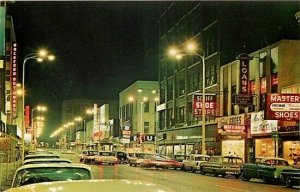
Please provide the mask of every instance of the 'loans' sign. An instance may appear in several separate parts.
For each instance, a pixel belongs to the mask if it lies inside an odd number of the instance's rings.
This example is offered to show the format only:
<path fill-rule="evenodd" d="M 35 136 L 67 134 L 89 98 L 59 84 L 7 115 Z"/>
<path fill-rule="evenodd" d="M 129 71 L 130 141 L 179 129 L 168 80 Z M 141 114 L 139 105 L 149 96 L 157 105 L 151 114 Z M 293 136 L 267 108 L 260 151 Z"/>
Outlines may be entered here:
<path fill-rule="evenodd" d="M 266 117 L 267 119 L 286 120 L 300 120 L 300 94 L 267 94 L 266 105 Z"/>
<path fill-rule="evenodd" d="M 215 116 L 216 114 L 216 95 L 214 94 L 205 94 L 205 115 L 210 116 Z M 202 114 L 202 94 L 194 94 L 193 97 L 193 114 L 196 116 L 201 116 Z"/>

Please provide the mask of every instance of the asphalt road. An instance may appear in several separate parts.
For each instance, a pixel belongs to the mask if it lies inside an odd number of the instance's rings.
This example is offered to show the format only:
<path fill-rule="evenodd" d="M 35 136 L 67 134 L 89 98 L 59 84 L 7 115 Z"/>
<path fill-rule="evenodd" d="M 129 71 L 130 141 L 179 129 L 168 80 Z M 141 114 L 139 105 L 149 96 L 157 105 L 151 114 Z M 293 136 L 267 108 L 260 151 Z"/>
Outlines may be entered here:
<path fill-rule="evenodd" d="M 215 177 L 211 175 L 202 175 L 198 173 L 185 172 L 178 170 L 154 169 L 146 169 L 138 167 L 131 167 L 125 164 L 123 165 L 90 165 L 95 179 L 121 179 L 140 180 L 144 180 L 163 185 L 168 187 L 173 190 L 177 192 L 295 192 L 299 191 L 299 188 L 295 188 L 291 189 L 285 187 L 279 184 L 275 185 L 265 184 L 259 180 L 253 180 L 253 179 L 248 182 L 242 181 L 233 177 L 227 177 L 223 178 L 219 177 Z M 63 157 L 71 159 L 74 163 L 79 161 L 78 156 L 74 155 L 63 155 Z"/>

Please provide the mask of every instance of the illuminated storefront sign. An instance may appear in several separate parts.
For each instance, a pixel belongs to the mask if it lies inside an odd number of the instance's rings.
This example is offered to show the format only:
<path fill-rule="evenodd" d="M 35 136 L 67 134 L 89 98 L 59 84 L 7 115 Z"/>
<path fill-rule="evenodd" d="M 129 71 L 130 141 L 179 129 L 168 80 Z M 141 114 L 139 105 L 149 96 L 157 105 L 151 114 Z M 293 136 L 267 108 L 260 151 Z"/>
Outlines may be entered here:
<path fill-rule="evenodd" d="M 223 126 L 225 125 L 237 125 L 235 126 L 241 125 L 245 125 L 245 118 L 244 114 L 239 114 L 241 115 L 236 115 L 223 117 L 217 118 L 218 129 L 219 128 L 225 127 Z"/>
<path fill-rule="evenodd" d="M 30 126 L 30 106 L 25 106 L 25 123 L 24 121 L 25 125 L 25 128 L 29 128 Z"/>
<path fill-rule="evenodd" d="M 261 112 L 251 113 L 251 122 L 250 126 L 251 134 L 268 134 L 273 132 L 271 131 L 277 131 L 278 129 L 278 121 L 276 120 L 264 120 L 264 113 L 263 111 L 259 111 Z"/>
<path fill-rule="evenodd" d="M 267 94 L 266 103 L 266 119 L 287 120 L 300 120 L 300 94 Z"/>
<path fill-rule="evenodd" d="M 242 59 L 244 60 L 240 60 L 240 81 L 241 93 L 244 94 L 248 94 L 248 82 L 249 76 L 248 78 L 249 70 L 249 60 L 247 59 Z"/>
<path fill-rule="evenodd" d="M 210 116 L 215 116 L 216 114 L 216 95 L 214 94 L 205 94 L 205 115 Z M 194 94 L 193 97 L 193 112 L 194 116 L 201 116 L 202 114 L 202 94 Z"/>
<path fill-rule="evenodd" d="M 11 66 L 11 72 L 10 77 L 11 85 L 11 89 L 12 107 L 12 116 L 16 116 L 17 114 L 17 93 L 16 95 L 17 89 L 17 75 L 18 77 L 17 70 L 17 44 L 15 43 L 14 42 L 12 47 Z"/>

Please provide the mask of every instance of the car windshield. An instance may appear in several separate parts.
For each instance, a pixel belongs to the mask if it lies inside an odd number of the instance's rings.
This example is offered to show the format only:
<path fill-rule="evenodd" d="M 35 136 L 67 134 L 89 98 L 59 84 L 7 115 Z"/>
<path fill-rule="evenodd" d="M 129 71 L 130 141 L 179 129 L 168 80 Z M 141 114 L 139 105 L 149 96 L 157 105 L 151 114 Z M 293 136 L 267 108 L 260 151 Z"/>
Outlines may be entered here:
<path fill-rule="evenodd" d="M 116 153 L 110 152 L 99 152 L 99 156 L 114 156 L 115 154 Z"/>
<path fill-rule="evenodd" d="M 31 164 L 37 164 L 52 163 L 71 163 L 71 161 L 65 160 L 61 160 L 57 159 L 59 160 L 50 160 L 40 161 L 36 161 L 24 162 L 23 166 L 24 165 Z"/>
<path fill-rule="evenodd" d="M 289 166 L 289 163 L 287 161 L 283 160 L 272 159 L 268 159 L 267 161 L 266 159 L 264 164 L 268 165 L 281 166 Z"/>
<path fill-rule="evenodd" d="M 43 155 L 39 156 L 27 156 L 23 159 L 25 160 L 32 159 L 38 159 L 53 158 L 60 158 L 60 157 L 55 155 L 53 156 L 46 156 Z"/>
<path fill-rule="evenodd" d="M 223 163 L 235 163 L 239 164 L 243 163 L 243 162 L 242 158 L 232 157 L 224 157 L 223 159 Z"/>
<path fill-rule="evenodd" d="M 79 168 L 67 167 L 44 167 L 42 168 L 31 168 L 22 170 L 17 173 L 15 180 L 13 184 L 13 187 L 17 187 L 19 186 L 26 185 L 34 183 L 48 182 L 55 181 L 79 180 L 85 180 L 92 179 L 91 173 L 88 169 L 77 167 Z"/>
<path fill-rule="evenodd" d="M 195 161 L 208 161 L 209 159 L 209 157 L 201 156 L 197 157 L 195 157 Z"/>
<path fill-rule="evenodd" d="M 90 155 L 97 155 L 98 152 L 96 151 L 89 151 L 85 154 Z"/>

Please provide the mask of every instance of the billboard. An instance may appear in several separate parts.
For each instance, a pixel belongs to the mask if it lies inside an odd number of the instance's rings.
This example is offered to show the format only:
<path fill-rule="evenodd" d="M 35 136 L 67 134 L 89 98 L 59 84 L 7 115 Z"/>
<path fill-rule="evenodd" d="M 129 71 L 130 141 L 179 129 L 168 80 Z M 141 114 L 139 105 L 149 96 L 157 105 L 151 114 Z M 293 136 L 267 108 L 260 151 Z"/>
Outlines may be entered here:
<path fill-rule="evenodd" d="M 264 112 L 262 111 L 257 112 L 251 113 L 251 119 L 250 130 L 252 135 L 255 134 L 268 134 L 278 130 L 278 121 L 276 120 L 264 120 Z"/>
<path fill-rule="evenodd" d="M 292 120 L 299 121 L 300 119 L 300 94 L 267 94 L 266 101 L 266 119 L 281 120 Z"/>
<path fill-rule="evenodd" d="M 215 94 L 211 94 L 207 93 L 209 94 L 205 94 L 205 115 L 208 116 L 215 116 L 216 114 L 216 96 Z M 194 116 L 201 116 L 202 114 L 202 94 L 196 93 L 193 96 L 193 112 Z"/>

